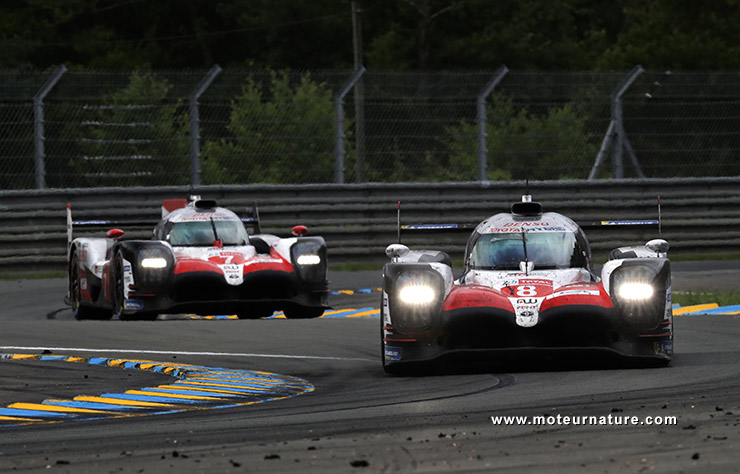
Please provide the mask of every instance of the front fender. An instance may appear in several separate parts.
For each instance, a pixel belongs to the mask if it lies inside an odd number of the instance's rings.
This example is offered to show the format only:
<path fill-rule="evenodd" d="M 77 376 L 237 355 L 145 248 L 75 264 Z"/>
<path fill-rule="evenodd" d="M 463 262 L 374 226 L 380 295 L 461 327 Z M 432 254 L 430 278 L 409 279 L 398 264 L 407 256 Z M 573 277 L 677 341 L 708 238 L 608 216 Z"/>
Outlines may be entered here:
<path fill-rule="evenodd" d="M 384 321 L 389 322 L 396 329 L 406 333 L 422 332 L 438 323 L 444 301 L 452 286 L 452 271 L 449 266 L 439 263 L 393 263 L 385 264 L 383 271 L 384 313 Z M 402 297 L 402 292 L 410 287 L 432 292 L 429 300 L 412 301 L 406 300 Z"/>
<path fill-rule="evenodd" d="M 167 286 L 171 281 L 175 264 L 175 258 L 172 248 L 168 243 L 160 241 L 134 240 L 118 242 L 113 250 L 114 257 L 118 251 L 121 253 L 124 260 L 128 261 L 131 267 L 130 270 L 132 274 L 134 283 L 139 290 L 155 289 Z M 147 258 L 160 258 L 164 259 L 165 265 L 160 268 L 148 268 L 141 264 Z"/>
<path fill-rule="evenodd" d="M 671 278 L 670 261 L 666 258 L 628 258 L 608 261 L 602 268 L 602 281 L 605 289 L 612 300 L 622 323 L 630 327 L 641 329 L 657 329 L 663 321 L 671 308 Z M 651 295 L 623 293 L 620 289 L 624 284 L 636 284 L 650 287 L 652 291 Z"/>

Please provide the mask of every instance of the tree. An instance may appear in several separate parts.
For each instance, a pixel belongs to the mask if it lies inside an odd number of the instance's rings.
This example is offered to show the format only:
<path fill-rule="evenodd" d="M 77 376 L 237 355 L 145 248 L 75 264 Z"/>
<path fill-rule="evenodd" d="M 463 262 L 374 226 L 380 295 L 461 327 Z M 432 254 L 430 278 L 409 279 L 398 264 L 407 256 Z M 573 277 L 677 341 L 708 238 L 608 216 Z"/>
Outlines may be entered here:
<path fill-rule="evenodd" d="M 526 107 L 517 107 L 510 99 L 500 95 L 492 96 L 486 126 L 488 167 L 488 179 L 500 180 L 585 178 L 600 144 L 589 139 L 586 130 L 586 118 L 572 103 L 549 107 L 543 115 L 532 114 Z M 448 175 L 441 177 L 446 180 L 478 180 L 478 164 L 477 149 L 474 145 L 477 135 L 477 124 L 464 120 L 457 126 L 447 128 L 451 155 Z"/>
<path fill-rule="evenodd" d="M 67 131 L 63 136 L 79 136 L 77 140 L 79 151 L 68 163 L 74 176 L 86 178 L 82 185 L 167 185 L 188 184 L 190 176 L 189 142 L 187 136 L 187 118 L 179 101 L 174 101 L 169 97 L 172 86 L 167 80 L 147 72 L 134 72 L 130 77 L 127 86 L 103 97 L 100 103 L 83 105 L 81 111 L 68 111 L 81 121 L 70 125 L 81 129 Z M 71 183 L 58 183 L 61 187 Z"/>
<path fill-rule="evenodd" d="M 296 84 L 291 83 L 291 74 L 272 72 L 269 79 L 264 83 L 253 78 L 247 80 L 240 95 L 231 103 L 230 124 L 226 127 L 230 138 L 207 141 L 204 147 L 204 183 L 305 183 L 334 181 L 333 168 L 334 133 L 332 92 L 325 84 L 314 82 L 309 74 L 302 75 Z"/>
<path fill-rule="evenodd" d="M 618 37 L 596 64 L 601 69 L 628 69 L 640 63 L 644 68 L 690 70 L 726 70 L 740 68 L 740 44 L 737 40 L 737 20 L 740 16 L 740 3 L 736 0 L 710 0 L 703 2 L 693 2 L 685 0 L 654 0 L 647 2 L 636 0 L 624 0 L 624 24 Z"/>

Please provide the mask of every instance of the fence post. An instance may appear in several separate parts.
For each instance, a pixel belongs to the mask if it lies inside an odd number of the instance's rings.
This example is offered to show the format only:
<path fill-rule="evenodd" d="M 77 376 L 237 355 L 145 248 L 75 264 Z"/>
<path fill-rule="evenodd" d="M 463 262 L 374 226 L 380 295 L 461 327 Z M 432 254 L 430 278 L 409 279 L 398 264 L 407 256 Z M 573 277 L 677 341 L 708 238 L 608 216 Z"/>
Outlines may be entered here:
<path fill-rule="evenodd" d="M 360 66 L 348 79 L 343 85 L 341 89 L 335 94 L 334 99 L 335 131 L 335 146 L 334 150 L 335 162 L 335 181 L 339 184 L 344 184 L 344 173 L 345 151 L 344 140 L 345 136 L 344 131 L 344 108 L 343 99 L 355 84 L 362 76 L 366 70 L 364 66 Z"/>
<path fill-rule="evenodd" d="M 645 70 L 639 65 L 632 70 L 627 78 L 622 83 L 617 90 L 613 93 L 611 106 L 612 112 L 612 119 L 615 123 L 616 141 L 614 144 L 613 158 L 612 163 L 613 177 L 621 180 L 624 176 L 624 169 L 622 157 L 622 153 L 625 148 L 627 141 L 623 126 L 623 117 L 621 100 L 622 96 L 636 79 Z M 633 156 L 633 163 L 637 159 Z"/>
<path fill-rule="evenodd" d="M 34 111 L 34 147 L 35 173 L 36 189 L 43 189 L 46 187 L 45 176 L 45 151 L 44 146 L 45 138 L 44 133 L 43 100 L 58 82 L 67 70 L 66 66 L 60 64 L 53 72 L 51 76 L 38 92 L 35 95 L 33 99 Z"/>
<path fill-rule="evenodd" d="M 223 69 L 218 65 L 214 65 L 202 79 L 198 86 L 189 96 L 190 139 L 191 171 L 191 186 L 200 186 L 201 171 L 200 160 L 200 131 L 199 108 L 198 100 L 220 73 Z"/>
<path fill-rule="evenodd" d="M 612 149 L 612 170 L 613 178 L 621 180 L 624 176 L 624 170 L 622 156 L 622 151 L 626 149 L 637 174 L 640 178 L 644 178 L 636 157 L 623 128 L 623 116 L 621 99 L 623 95 L 631 85 L 644 70 L 640 65 L 637 65 L 622 82 L 612 94 L 611 101 L 611 116 L 609 125 L 601 146 L 587 180 L 592 180 L 596 178 L 604 161 L 609 146 L 614 141 Z"/>
<path fill-rule="evenodd" d="M 479 182 L 484 183 L 488 182 L 487 171 L 487 144 L 486 121 L 486 110 L 485 101 L 494 89 L 509 71 L 505 65 L 502 65 L 494 74 L 490 80 L 478 94 L 477 99 L 478 143 L 478 154 Z"/>

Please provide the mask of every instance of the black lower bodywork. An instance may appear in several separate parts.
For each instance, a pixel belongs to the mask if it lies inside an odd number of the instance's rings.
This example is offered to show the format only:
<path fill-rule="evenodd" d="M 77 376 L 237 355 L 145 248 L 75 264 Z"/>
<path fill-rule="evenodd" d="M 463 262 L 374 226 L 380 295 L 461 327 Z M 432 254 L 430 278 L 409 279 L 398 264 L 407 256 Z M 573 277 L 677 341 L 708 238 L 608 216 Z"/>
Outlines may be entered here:
<path fill-rule="evenodd" d="M 512 312 L 492 307 L 461 308 L 440 312 L 425 328 L 400 330 L 394 325 L 385 327 L 383 342 L 383 362 L 386 372 L 402 372 L 414 369 L 425 369 L 438 363 L 459 362 L 465 365 L 480 363 L 502 363 L 507 365 L 538 364 L 548 361 L 630 363 L 649 365 L 664 365 L 670 362 L 672 350 L 672 337 L 670 324 L 662 324 L 650 329 L 634 327 L 622 320 L 616 309 L 584 305 L 570 305 L 548 309 L 539 314 L 538 323 L 532 327 L 522 327 L 516 324 L 516 318 Z"/>
<path fill-rule="evenodd" d="M 264 270 L 245 275 L 241 285 L 231 285 L 226 282 L 223 275 L 211 272 L 189 272 L 170 276 L 166 284 L 155 290 L 137 287 L 129 295 L 124 305 L 124 314 L 145 313 L 237 314 L 241 318 L 257 318 L 271 315 L 275 311 L 283 310 L 288 317 L 316 317 L 328 308 L 328 281 L 306 284 L 294 273 Z"/>

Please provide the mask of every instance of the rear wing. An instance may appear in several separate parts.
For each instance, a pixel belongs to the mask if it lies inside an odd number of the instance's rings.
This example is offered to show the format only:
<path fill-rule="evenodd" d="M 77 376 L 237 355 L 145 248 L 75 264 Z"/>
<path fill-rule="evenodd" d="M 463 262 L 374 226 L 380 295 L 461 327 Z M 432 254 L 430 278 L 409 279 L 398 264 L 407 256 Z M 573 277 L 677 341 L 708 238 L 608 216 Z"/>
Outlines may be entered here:
<path fill-rule="evenodd" d="M 401 201 L 397 202 L 397 241 L 401 244 L 401 235 L 402 231 L 416 233 L 462 232 L 470 232 L 476 228 L 479 224 L 463 223 L 445 223 L 423 224 L 401 224 Z M 637 227 L 652 226 L 657 226 L 659 235 L 662 238 L 662 221 L 660 195 L 657 198 L 657 207 L 658 219 L 624 220 L 611 220 L 591 221 L 575 222 L 583 229 L 616 226 L 633 226 Z"/>
<path fill-rule="evenodd" d="M 136 227 L 148 226 L 153 227 L 157 225 L 160 220 L 146 219 L 131 219 L 127 220 L 103 219 L 98 219 L 74 220 L 72 216 L 71 204 L 68 203 L 66 207 L 67 248 L 69 249 L 74 238 L 74 226 L 89 228 Z M 246 216 L 239 218 L 255 235 L 261 233 L 261 227 L 258 208 L 256 202 Z M 165 216 L 175 209 L 168 209 L 166 213 L 163 204 L 163 216 Z M 166 200 L 166 202 L 175 200 Z"/>

